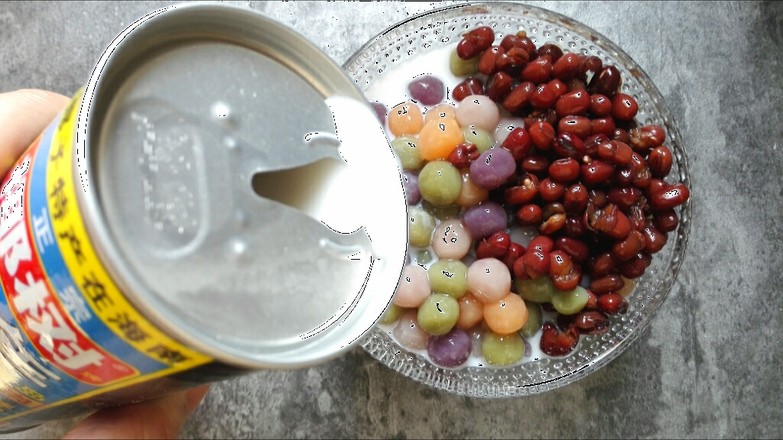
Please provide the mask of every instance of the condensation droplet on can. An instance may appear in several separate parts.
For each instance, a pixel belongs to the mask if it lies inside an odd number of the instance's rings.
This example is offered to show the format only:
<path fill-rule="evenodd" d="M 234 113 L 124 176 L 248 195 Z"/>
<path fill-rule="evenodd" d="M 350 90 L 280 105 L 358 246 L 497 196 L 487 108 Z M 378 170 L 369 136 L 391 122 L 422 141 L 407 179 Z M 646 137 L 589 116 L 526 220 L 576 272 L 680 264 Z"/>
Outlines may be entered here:
<path fill-rule="evenodd" d="M 235 239 L 230 240 L 228 244 L 228 251 L 230 256 L 235 258 L 239 258 L 243 256 L 247 252 L 248 246 L 247 242 L 243 240 L 238 238 L 233 238 Z"/>
<path fill-rule="evenodd" d="M 213 118 L 220 120 L 226 120 L 230 119 L 231 115 L 231 110 L 229 106 L 225 103 L 221 101 L 219 101 L 212 104 L 211 109 L 211 114 Z"/>
<path fill-rule="evenodd" d="M 230 150 L 236 150 L 238 147 L 238 143 L 237 139 L 232 136 L 226 136 L 223 140 L 223 142 L 224 146 Z"/>

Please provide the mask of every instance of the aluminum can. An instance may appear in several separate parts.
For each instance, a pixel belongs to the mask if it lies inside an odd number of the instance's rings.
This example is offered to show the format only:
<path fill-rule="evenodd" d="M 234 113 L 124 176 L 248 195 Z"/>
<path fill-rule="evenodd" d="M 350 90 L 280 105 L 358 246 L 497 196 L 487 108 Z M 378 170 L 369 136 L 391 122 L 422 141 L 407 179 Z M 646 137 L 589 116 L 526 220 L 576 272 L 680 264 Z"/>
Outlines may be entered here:
<path fill-rule="evenodd" d="M 85 87 L 17 162 L 0 187 L 0 370 L 0 430 L 10 432 L 103 407 L 150 399 L 172 390 L 266 368 L 301 368 L 321 362 L 349 349 L 374 325 L 390 302 L 406 261 L 407 215 L 399 168 L 374 112 L 338 65 L 295 32 L 246 8 L 200 3 L 155 10 L 121 32 L 102 55 Z"/>

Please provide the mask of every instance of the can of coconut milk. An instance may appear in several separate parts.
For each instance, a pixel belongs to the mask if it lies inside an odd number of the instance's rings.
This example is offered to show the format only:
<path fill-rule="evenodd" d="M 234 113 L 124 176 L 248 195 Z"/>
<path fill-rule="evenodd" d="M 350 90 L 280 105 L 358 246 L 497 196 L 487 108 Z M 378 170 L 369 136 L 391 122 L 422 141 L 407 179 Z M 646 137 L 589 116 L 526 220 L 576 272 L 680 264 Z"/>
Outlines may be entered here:
<path fill-rule="evenodd" d="M 391 300 L 406 259 L 407 227 L 406 205 L 398 165 L 376 116 L 352 82 L 330 58 L 293 31 L 248 9 L 214 4 L 191 4 L 155 10 L 128 27 L 112 42 L 98 62 L 85 88 L 18 161 L 0 188 L 0 332 L 0 431 L 15 431 L 98 408 L 152 398 L 171 390 L 256 369 L 306 367 L 337 355 L 357 342 L 375 323 Z"/>

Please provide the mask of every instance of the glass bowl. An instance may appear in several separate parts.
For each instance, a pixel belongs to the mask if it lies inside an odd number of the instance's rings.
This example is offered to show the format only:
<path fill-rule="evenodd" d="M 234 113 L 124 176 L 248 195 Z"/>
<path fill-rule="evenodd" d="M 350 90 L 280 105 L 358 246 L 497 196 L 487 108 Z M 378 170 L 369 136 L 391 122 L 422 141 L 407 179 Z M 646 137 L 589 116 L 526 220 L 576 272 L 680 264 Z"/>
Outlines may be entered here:
<path fill-rule="evenodd" d="M 658 90 L 643 70 L 619 47 L 592 29 L 569 18 L 543 9 L 515 3 L 469 3 L 437 9 L 411 17 L 387 29 L 369 41 L 342 66 L 360 89 L 366 93 L 376 83 L 410 61 L 434 53 L 447 46 L 454 47 L 463 33 L 479 26 L 490 26 L 495 30 L 497 43 L 506 34 L 524 30 L 538 47 L 545 43 L 555 43 L 565 51 L 599 56 L 605 64 L 614 64 L 622 74 L 622 91 L 633 96 L 640 106 L 636 119 L 639 124 L 655 123 L 667 129 L 666 143 L 674 153 L 674 165 L 666 181 L 690 184 L 686 153 L 677 127 Z M 505 368 L 474 364 L 457 368 L 445 368 L 432 363 L 424 351 L 409 350 L 395 341 L 389 328 L 380 325 L 370 331 L 361 344 L 369 354 L 390 368 L 416 381 L 447 392 L 466 396 L 491 398 L 530 395 L 552 390 L 571 383 L 594 372 L 616 357 L 636 340 L 647 327 L 669 292 L 681 265 L 686 248 L 690 226 L 691 209 L 689 201 L 678 208 L 680 219 L 678 229 L 669 233 L 667 245 L 653 256 L 653 262 L 628 296 L 629 308 L 625 314 L 612 317 L 609 332 L 597 336 L 582 335 L 575 350 L 563 357 L 538 356 L 525 358 L 517 364 Z M 407 99 L 402 95 L 398 101 L 386 103 L 390 106 Z"/>

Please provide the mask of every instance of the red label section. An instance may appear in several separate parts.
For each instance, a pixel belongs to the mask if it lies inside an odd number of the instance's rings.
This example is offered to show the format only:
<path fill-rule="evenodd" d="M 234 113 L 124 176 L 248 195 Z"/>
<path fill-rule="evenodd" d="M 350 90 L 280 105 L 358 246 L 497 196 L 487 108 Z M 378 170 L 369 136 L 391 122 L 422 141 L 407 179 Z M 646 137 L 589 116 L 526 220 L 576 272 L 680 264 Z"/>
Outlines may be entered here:
<path fill-rule="evenodd" d="M 24 217 L 24 205 L 26 201 L 25 188 L 30 175 L 32 160 L 36 148 L 31 148 L 12 173 L 10 178 L 0 191 L 0 275 L 10 307 L 20 327 L 42 356 L 65 373 L 82 382 L 93 385 L 105 385 L 138 374 L 135 369 L 113 357 L 87 338 L 75 324 L 53 293 L 34 248 L 32 232 Z"/>

